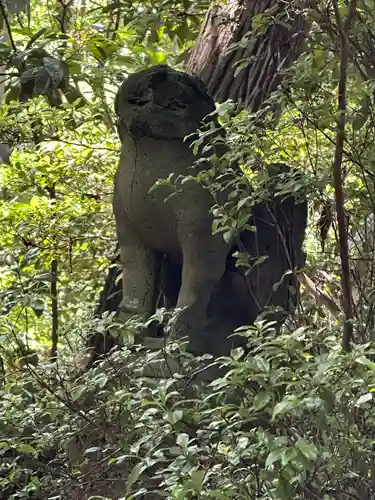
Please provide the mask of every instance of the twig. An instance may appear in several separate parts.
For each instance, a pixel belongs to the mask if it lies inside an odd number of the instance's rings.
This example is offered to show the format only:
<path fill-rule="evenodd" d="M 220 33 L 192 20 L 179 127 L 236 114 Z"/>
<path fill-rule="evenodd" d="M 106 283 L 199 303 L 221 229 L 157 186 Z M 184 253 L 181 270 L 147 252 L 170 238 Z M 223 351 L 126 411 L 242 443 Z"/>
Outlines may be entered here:
<path fill-rule="evenodd" d="M 58 0 L 59 5 L 60 3 L 61 9 L 61 18 L 58 19 L 58 20 L 62 34 L 66 34 L 66 26 L 67 16 L 69 8 L 73 5 L 74 0 L 68 0 L 66 3 L 62 0 Z"/>
<path fill-rule="evenodd" d="M 0 0 L 0 8 L 1 14 L 4 20 L 9 38 L 9 40 L 11 44 L 14 51 L 17 52 L 17 48 L 14 41 L 7 12 L 4 2 L 4 0 Z"/>
<path fill-rule="evenodd" d="M 112 40 L 114 41 L 116 40 L 117 32 L 119 29 L 120 24 L 121 20 L 121 5 L 120 0 L 116 0 L 116 8 L 115 6 L 116 11 L 115 24 L 112 35 Z"/>
<path fill-rule="evenodd" d="M 52 361 L 56 361 L 57 357 L 58 331 L 58 312 L 57 289 L 58 267 L 56 258 L 51 261 L 51 292 L 52 314 L 52 331 L 51 338 L 52 344 L 50 357 Z"/>
<path fill-rule="evenodd" d="M 346 90 L 347 86 L 348 48 L 348 32 L 356 12 L 356 0 L 351 0 L 349 7 L 349 12 L 343 24 L 338 5 L 338 0 L 333 0 L 333 4 L 340 42 L 340 75 L 338 89 L 338 114 L 336 138 L 336 145 L 333 166 L 333 172 L 335 196 L 338 227 L 339 245 L 342 271 L 341 280 L 343 296 L 343 307 L 345 316 L 345 320 L 342 338 L 342 346 L 344 350 L 349 350 L 351 341 L 353 336 L 353 311 L 351 291 L 347 224 L 344 209 L 344 194 L 342 172 L 342 161 L 344 148 L 346 115 Z"/>
<path fill-rule="evenodd" d="M 304 272 L 299 275 L 299 280 L 305 287 L 308 292 L 314 296 L 317 302 L 321 305 L 325 306 L 336 319 L 340 319 L 340 314 L 341 310 L 334 300 L 326 293 L 317 286 L 315 284 Z"/>
<path fill-rule="evenodd" d="M 50 358 L 52 362 L 57 360 L 58 328 L 58 311 L 57 290 L 58 266 L 56 258 L 53 258 L 51 264 L 51 299 L 52 321 L 51 344 L 51 349 Z M 56 187 L 54 183 L 50 186 L 46 186 L 46 189 L 49 194 L 50 199 L 56 201 Z M 54 249 L 54 255 L 56 252 L 56 245 L 57 247 L 56 236 L 53 237 L 54 243 L 53 247 Z"/>

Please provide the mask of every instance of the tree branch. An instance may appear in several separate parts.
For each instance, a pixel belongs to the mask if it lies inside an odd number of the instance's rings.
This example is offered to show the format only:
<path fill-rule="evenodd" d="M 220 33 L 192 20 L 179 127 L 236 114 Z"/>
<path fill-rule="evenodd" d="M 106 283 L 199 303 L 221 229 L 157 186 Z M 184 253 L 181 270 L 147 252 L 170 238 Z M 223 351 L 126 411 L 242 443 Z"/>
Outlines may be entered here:
<path fill-rule="evenodd" d="M 58 271 L 56 258 L 51 261 L 51 294 L 52 316 L 52 326 L 51 341 L 52 343 L 50 357 L 52 361 L 56 361 L 57 357 L 58 331 L 58 312 L 57 289 L 57 271 Z"/>
<path fill-rule="evenodd" d="M 346 116 L 346 99 L 347 79 L 348 57 L 349 52 L 348 45 L 348 33 L 356 12 L 356 0 L 351 0 L 347 17 L 343 24 L 341 16 L 339 11 L 338 0 L 333 0 L 333 6 L 340 39 L 340 75 L 338 89 L 338 114 L 336 138 L 336 145 L 333 166 L 333 175 L 338 226 L 339 246 L 342 272 L 341 279 L 343 298 L 343 306 L 345 317 L 345 321 L 342 339 L 342 346 L 344 350 L 349 350 L 351 341 L 353 336 L 353 309 L 351 291 L 347 224 L 344 209 L 344 194 L 342 170 L 342 161 L 344 148 Z"/>
<path fill-rule="evenodd" d="M 14 41 L 11 29 L 10 24 L 5 5 L 4 0 L 0 0 L 0 8 L 1 14 L 4 20 L 9 38 L 9 40 L 14 51 L 17 52 L 17 48 Z"/>
<path fill-rule="evenodd" d="M 56 258 L 53 258 L 51 265 L 51 300 L 52 320 L 51 343 L 51 351 L 50 355 L 51 361 L 57 361 L 58 334 L 58 303 L 57 292 L 58 270 L 58 264 Z M 47 186 L 46 188 L 49 194 L 51 200 L 56 200 L 56 187 L 54 183 L 52 186 Z M 56 252 L 56 240 L 54 246 Z"/>

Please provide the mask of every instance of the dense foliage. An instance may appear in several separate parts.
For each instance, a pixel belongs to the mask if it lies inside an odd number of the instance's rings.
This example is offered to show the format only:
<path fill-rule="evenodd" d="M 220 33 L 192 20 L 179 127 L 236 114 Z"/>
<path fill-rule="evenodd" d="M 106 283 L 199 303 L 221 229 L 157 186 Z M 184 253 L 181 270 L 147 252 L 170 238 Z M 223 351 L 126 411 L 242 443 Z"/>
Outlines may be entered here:
<path fill-rule="evenodd" d="M 342 274 L 332 172 L 337 143 L 338 93 L 342 55 L 340 36 L 351 8 L 345 1 L 295 3 L 310 27 L 303 50 L 265 106 L 253 114 L 228 101 L 217 108 L 230 148 L 215 174 L 236 159 L 258 190 L 244 200 L 239 183 L 232 182 L 232 195 L 225 212 L 218 212 L 216 229 L 225 233 L 238 230 L 255 202 L 267 197 L 262 166 L 275 160 L 287 163 L 305 176 L 291 176 L 278 186 L 279 196 L 307 194 L 309 202 L 309 227 L 305 243 L 307 259 L 301 278 L 301 305 L 279 336 L 263 321 L 241 333 L 248 336 L 251 354 L 235 351 L 231 358 L 219 361 L 230 369 L 211 383 L 204 382 L 204 360 L 193 359 L 172 343 L 154 352 L 129 344 L 82 376 L 74 361 L 90 331 L 111 328 L 126 340 L 129 332 L 110 315 L 94 320 L 93 313 L 107 268 L 116 246 L 111 204 L 112 184 L 119 151 L 113 108 L 114 92 L 127 73 L 162 62 L 182 70 L 209 6 L 208 2 L 52 0 L 47 2 L 0 0 L 0 64 L 0 143 L 10 145 L 11 161 L 0 166 L 0 361 L 0 499 L 56 498 L 285 499 L 372 499 L 375 490 L 373 461 L 375 368 L 372 349 L 374 337 L 375 166 L 374 69 L 375 4 L 370 0 L 354 3 L 357 13 L 348 33 L 347 110 L 342 168 L 352 287 L 354 336 L 351 352 L 340 349 L 344 316 L 340 281 Z M 252 43 L 271 26 L 285 21 L 273 17 L 272 4 L 268 13 L 254 18 L 253 32 L 237 44 Z M 224 177 L 214 176 L 203 179 L 214 191 L 225 188 Z M 168 356 L 181 358 L 181 367 L 167 363 L 160 375 L 160 366 Z M 246 61 L 242 61 L 237 75 L 246 70 Z"/>

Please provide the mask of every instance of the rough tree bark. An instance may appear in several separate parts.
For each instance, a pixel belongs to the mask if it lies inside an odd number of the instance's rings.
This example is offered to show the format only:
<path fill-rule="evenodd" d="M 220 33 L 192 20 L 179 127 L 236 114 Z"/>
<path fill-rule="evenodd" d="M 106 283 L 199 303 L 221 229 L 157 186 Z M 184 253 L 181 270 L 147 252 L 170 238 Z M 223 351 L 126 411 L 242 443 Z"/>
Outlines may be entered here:
<path fill-rule="evenodd" d="M 289 67 L 300 55 L 309 25 L 299 11 L 302 6 L 300 2 L 285 2 L 278 0 L 235 0 L 226 4 L 214 5 L 208 12 L 202 25 L 201 31 L 186 68 L 187 73 L 198 75 L 206 84 L 210 95 L 218 102 L 231 99 L 251 111 L 257 111 L 264 102 L 281 82 L 283 70 Z M 233 49 L 233 44 L 239 43 L 244 37 L 248 37 L 247 43 Z M 246 66 L 239 70 L 242 63 Z"/>
<path fill-rule="evenodd" d="M 186 67 L 186 72 L 199 76 L 206 84 L 209 92 L 217 103 L 230 99 L 251 111 L 257 111 L 281 82 L 283 72 L 300 56 L 309 26 L 301 12 L 304 0 L 298 0 L 286 2 L 279 0 L 228 0 L 228 3 L 213 5 L 207 13 L 197 41 Z M 101 316 L 104 312 L 117 310 L 121 299 L 121 281 L 117 279 L 121 270 L 117 259 L 115 258 L 107 275 L 99 304 L 95 312 L 96 316 Z M 102 335 L 95 332 L 89 337 L 87 345 L 93 352 L 88 367 L 94 362 L 98 355 L 105 354 L 113 345 L 113 339 L 104 340 Z"/>

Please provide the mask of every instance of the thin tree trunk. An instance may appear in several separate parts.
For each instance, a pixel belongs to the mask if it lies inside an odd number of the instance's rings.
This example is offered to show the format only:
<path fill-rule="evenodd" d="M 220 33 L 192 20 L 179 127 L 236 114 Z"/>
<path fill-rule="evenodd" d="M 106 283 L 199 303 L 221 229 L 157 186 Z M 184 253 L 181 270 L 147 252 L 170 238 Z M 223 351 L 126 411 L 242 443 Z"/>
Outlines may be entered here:
<path fill-rule="evenodd" d="M 57 361 L 58 332 L 58 306 L 57 289 L 58 271 L 58 267 L 57 260 L 53 259 L 51 263 L 51 299 L 52 319 L 51 346 L 50 361 Z"/>
<path fill-rule="evenodd" d="M 8 32 L 7 14 L 5 5 L 2 0 L 0 0 L 0 37 L 5 42 L 9 41 Z M 4 102 L 6 79 L 6 65 L 0 67 L 0 105 Z M 8 164 L 10 156 L 10 146 L 6 143 L 1 143 L 1 136 L 0 139 L 0 164 L 3 163 Z"/>
<path fill-rule="evenodd" d="M 338 118 L 336 140 L 336 147 L 333 165 L 333 172 L 339 240 L 339 244 L 342 272 L 341 279 L 343 298 L 343 307 L 345 315 L 345 320 L 342 338 L 342 346 L 344 350 L 349 350 L 353 334 L 353 314 L 351 290 L 348 242 L 348 234 L 344 206 L 344 193 L 342 171 L 341 167 L 343 154 L 345 135 L 347 71 L 348 63 L 348 32 L 355 15 L 356 7 L 356 0 L 351 0 L 348 16 L 343 24 L 339 9 L 337 0 L 333 0 L 336 20 L 340 38 L 340 77 L 338 91 Z"/>

